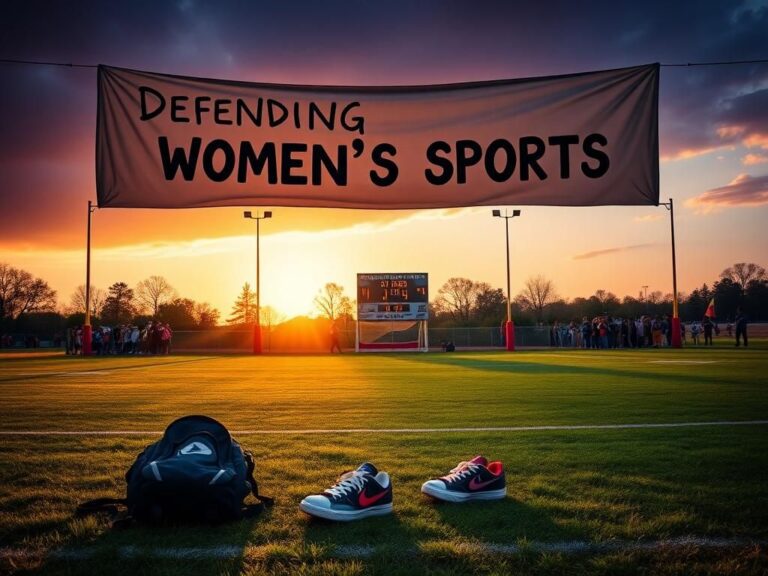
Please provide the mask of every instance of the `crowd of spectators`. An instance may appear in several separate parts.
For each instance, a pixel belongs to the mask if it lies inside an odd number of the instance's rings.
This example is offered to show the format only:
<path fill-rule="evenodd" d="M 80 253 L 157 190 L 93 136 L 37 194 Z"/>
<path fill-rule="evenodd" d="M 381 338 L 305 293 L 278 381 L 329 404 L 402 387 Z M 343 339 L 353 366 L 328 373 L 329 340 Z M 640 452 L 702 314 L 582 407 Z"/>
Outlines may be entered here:
<path fill-rule="evenodd" d="M 565 324 L 555 321 L 550 330 L 550 345 L 556 347 L 590 348 L 595 349 L 662 347 L 670 346 L 672 341 L 672 323 L 668 316 L 653 316 L 645 315 L 635 319 L 617 318 L 609 316 L 598 316 L 590 320 L 585 316 L 580 323 L 577 319 Z M 702 336 L 706 345 L 711 345 L 713 334 L 719 333 L 719 327 L 706 316 L 703 321 L 691 323 L 690 330 L 694 345 L 698 345 Z M 681 323 L 681 340 L 686 343 L 688 327 Z"/>
<path fill-rule="evenodd" d="M 136 325 L 125 324 L 113 327 L 102 326 L 92 327 L 92 333 L 91 346 L 93 354 L 102 355 L 154 355 L 170 353 L 173 333 L 169 324 L 156 321 L 150 321 L 141 329 Z M 77 355 L 82 353 L 83 335 L 83 326 L 77 326 L 67 330 L 66 339 L 66 355 Z"/>

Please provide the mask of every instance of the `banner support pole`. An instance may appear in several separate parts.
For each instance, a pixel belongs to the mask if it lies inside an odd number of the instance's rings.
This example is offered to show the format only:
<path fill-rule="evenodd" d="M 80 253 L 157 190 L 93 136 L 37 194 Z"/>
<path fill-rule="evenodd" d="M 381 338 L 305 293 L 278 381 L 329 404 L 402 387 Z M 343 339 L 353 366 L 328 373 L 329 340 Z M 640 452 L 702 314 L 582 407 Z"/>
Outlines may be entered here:
<path fill-rule="evenodd" d="M 88 205 L 87 230 L 86 262 L 85 309 L 85 317 L 82 336 L 82 355 L 92 355 L 92 337 L 91 314 L 91 282 L 90 278 L 91 274 L 91 215 L 95 209 L 92 205 L 92 201 L 88 200 Z"/>
<path fill-rule="evenodd" d="M 676 251 L 675 240 L 674 217 L 673 199 L 669 197 L 669 202 L 660 204 L 668 210 L 670 214 L 671 236 L 672 262 L 673 296 L 673 312 L 671 322 L 671 340 L 670 345 L 674 348 L 682 348 L 681 330 L 679 314 L 679 308 L 676 273 Z"/>

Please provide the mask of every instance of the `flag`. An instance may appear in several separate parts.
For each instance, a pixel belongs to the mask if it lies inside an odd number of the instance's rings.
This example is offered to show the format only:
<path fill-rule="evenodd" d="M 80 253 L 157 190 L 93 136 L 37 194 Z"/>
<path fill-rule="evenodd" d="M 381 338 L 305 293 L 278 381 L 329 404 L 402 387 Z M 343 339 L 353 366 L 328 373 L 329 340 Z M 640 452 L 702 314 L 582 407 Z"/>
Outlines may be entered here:
<path fill-rule="evenodd" d="M 715 300 L 716 299 L 712 298 L 708 306 L 704 315 L 706 317 L 711 318 L 715 317 Z"/>

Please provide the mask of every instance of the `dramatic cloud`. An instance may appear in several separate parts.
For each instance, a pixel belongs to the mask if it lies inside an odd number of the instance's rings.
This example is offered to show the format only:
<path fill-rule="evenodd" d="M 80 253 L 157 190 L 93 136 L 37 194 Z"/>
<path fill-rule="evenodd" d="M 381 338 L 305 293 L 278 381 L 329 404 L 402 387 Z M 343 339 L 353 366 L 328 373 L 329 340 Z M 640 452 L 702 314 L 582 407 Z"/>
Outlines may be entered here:
<path fill-rule="evenodd" d="M 742 158 L 742 164 L 748 166 L 760 164 L 768 162 L 768 154 L 750 153 Z"/>
<path fill-rule="evenodd" d="M 657 246 L 659 243 L 647 243 L 643 244 L 639 244 L 621 247 L 617 247 L 606 249 L 588 252 L 572 256 L 574 260 L 581 260 L 594 258 L 609 254 L 633 251 L 644 249 Z"/>
<path fill-rule="evenodd" d="M 309 2 L 153 2 L 142 0 L 120 3 L 86 0 L 76 3 L 29 0 L 7 3 L 0 24 L 0 53 L 6 58 L 110 65 L 188 75 L 268 82 L 362 85 L 443 83 L 558 74 L 641 64 L 765 58 L 768 9 L 761 0 L 702 3 L 696 1 L 625 3 L 603 0 L 585 6 L 571 2 L 536 3 L 391 0 L 385 3 Z M 3 88 L 0 92 L 0 244 L 49 243 L 82 244 L 84 204 L 94 198 L 93 169 L 97 74 L 93 68 L 34 67 L 0 64 Z M 660 95 L 660 150 L 665 159 L 684 159 L 737 146 L 749 147 L 749 166 L 768 148 L 768 65 L 662 68 Z M 209 210 L 205 216 L 132 214 L 115 218 L 110 243 L 134 236 L 149 242 L 196 235 L 209 217 L 225 235 L 225 217 Z M 346 225 L 379 217 L 358 212 L 342 216 Z M 322 219 L 306 217 L 316 227 Z M 59 172 L 45 169 L 54 164 Z"/>
<path fill-rule="evenodd" d="M 747 174 L 741 174 L 725 186 L 709 190 L 687 201 L 686 205 L 696 209 L 698 213 L 707 213 L 717 209 L 738 206 L 760 206 L 768 204 L 768 175 L 753 177 Z"/>

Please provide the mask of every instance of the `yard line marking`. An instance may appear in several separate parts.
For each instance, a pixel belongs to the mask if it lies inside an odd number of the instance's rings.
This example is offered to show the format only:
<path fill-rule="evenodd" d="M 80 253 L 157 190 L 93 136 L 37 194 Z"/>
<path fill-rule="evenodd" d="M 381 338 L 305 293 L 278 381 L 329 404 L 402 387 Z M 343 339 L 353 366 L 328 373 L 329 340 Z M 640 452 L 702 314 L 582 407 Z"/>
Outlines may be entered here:
<path fill-rule="evenodd" d="M 731 548 L 742 548 L 768 545 L 768 540 L 745 538 L 702 537 L 689 535 L 675 538 L 656 540 L 611 540 L 602 542 L 580 541 L 509 543 L 460 543 L 454 546 L 457 552 L 505 555 L 513 555 L 526 552 L 573 554 L 631 551 L 654 551 L 666 549 L 691 547 L 712 549 Z M 264 556 L 273 548 L 269 545 L 251 546 L 224 545 L 204 547 L 163 547 L 145 548 L 129 545 L 113 549 L 117 556 L 126 559 L 142 559 L 146 558 L 183 560 L 194 559 L 224 559 L 253 556 L 259 557 Z M 94 547 L 52 550 L 15 548 L 0 548 L 0 558 L 8 560 L 30 560 L 48 557 L 63 560 L 85 560 L 94 558 L 111 549 Z M 346 559 L 367 558 L 376 554 L 378 548 L 368 545 L 338 545 L 328 550 L 327 556 Z M 438 541 L 424 541 L 421 546 L 412 546 L 401 550 L 403 555 L 416 556 L 423 554 L 425 545 L 441 543 Z"/>
<path fill-rule="evenodd" d="M 563 425 L 523 426 L 511 427 L 465 427 L 443 428 L 390 428 L 318 429 L 272 430 L 232 430 L 233 435 L 269 434 L 276 435 L 334 434 L 383 433 L 397 434 L 420 433 L 494 432 L 574 431 L 587 430 L 642 429 L 655 429 L 697 427 L 767 425 L 768 420 L 749 420 L 745 421 L 714 421 L 692 422 L 650 423 Z M 118 430 L 110 431 L 101 431 L 95 430 L 81 431 L 45 430 L 36 431 L 30 430 L 12 431 L 0 431 L 0 436 L 147 436 L 162 435 L 163 431 Z"/>
<path fill-rule="evenodd" d="M 647 363 L 670 364 L 711 364 L 718 363 L 718 361 L 712 360 L 652 360 Z"/>

